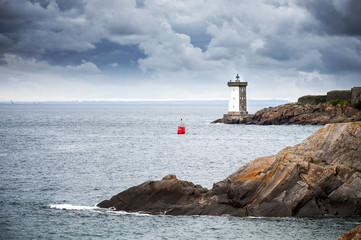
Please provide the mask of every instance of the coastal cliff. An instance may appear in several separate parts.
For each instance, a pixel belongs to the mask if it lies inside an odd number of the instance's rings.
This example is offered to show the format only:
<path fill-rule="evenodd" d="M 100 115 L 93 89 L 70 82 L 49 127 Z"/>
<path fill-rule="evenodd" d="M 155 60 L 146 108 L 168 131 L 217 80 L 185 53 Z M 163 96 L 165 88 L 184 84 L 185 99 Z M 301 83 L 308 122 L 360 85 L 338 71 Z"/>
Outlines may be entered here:
<path fill-rule="evenodd" d="M 240 168 L 224 180 L 214 184 L 211 190 L 187 181 L 178 180 L 175 175 L 169 175 L 158 181 L 149 181 L 137 186 L 128 189 L 112 197 L 99 203 L 97 207 L 133 212 L 144 212 L 152 214 L 181 215 L 221 215 L 225 214 L 235 216 L 273 216 L 277 217 L 296 216 L 348 216 L 361 215 L 361 122 L 329 124 L 319 130 L 299 144 L 292 147 L 286 147 L 275 155 L 258 158 Z"/>
<path fill-rule="evenodd" d="M 338 104 L 334 106 L 326 103 L 320 103 L 316 105 L 312 104 L 303 104 L 289 103 L 275 107 L 265 108 L 247 117 L 241 118 L 224 118 L 216 120 L 212 123 L 241 124 L 273 125 L 287 125 L 291 124 L 306 125 L 322 125 L 330 123 L 337 123 L 361 121 L 361 110 L 358 109 L 349 105 L 342 105 Z"/>

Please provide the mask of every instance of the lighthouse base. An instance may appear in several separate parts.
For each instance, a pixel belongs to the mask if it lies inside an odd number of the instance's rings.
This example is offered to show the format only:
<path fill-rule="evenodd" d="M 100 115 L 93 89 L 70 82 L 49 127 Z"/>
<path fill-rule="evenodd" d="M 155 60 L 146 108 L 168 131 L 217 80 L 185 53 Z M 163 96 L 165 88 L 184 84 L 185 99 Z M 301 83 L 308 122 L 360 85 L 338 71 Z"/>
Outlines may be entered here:
<path fill-rule="evenodd" d="M 241 111 L 239 112 L 228 112 L 228 114 L 224 114 L 225 117 L 226 115 L 229 116 L 248 116 L 248 112 L 246 111 Z"/>
<path fill-rule="evenodd" d="M 250 116 L 247 112 L 238 112 L 236 113 L 231 113 L 225 114 L 223 115 L 223 119 L 222 119 L 224 123 L 233 122 L 237 122 L 237 123 L 242 121 Z"/>
<path fill-rule="evenodd" d="M 212 122 L 213 123 L 218 123 L 233 124 L 237 124 L 244 123 L 252 119 L 253 115 L 254 114 L 249 114 L 246 112 L 229 112 L 228 114 L 224 114 L 222 119 L 218 119 Z"/>

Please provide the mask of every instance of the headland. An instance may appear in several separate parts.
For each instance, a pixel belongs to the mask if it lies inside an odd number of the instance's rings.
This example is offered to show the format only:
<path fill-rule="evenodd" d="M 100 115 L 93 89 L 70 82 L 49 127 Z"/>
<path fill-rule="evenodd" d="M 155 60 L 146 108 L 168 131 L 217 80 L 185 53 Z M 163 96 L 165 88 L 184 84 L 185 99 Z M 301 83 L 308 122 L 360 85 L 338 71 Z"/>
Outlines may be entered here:
<path fill-rule="evenodd" d="M 176 215 L 220 215 L 243 216 L 285 217 L 296 216 L 361 216 L 361 122 L 346 123 L 329 124 L 320 129 L 301 143 L 292 147 L 286 147 L 276 154 L 271 156 L 260 157 L 241 167 L 235 172 L 222 181 L 213 184 L 213 188 L 209 190 L 191 182 L 179 180 L 175 175 L 169 175 L 158 181 L 149 181 L 137 186 L 128 189 L 110 198 L 99 203 L 98 207 L 131 212 L 143 212 L 151 214 Z"/>
<path fill-rule="evenodd" d="M 331 91 L 324 95 L 309 95 L 301 97 L 298 99 L 297 103 L 290 103 L 274 107 L 265 108 L 256 112 L 255 114 L 249 114 L 240 116 L 229 114 L 225 114 L 222 119 L 217 119 L 211 123 L 240 124 L 274 125 L 287 125 L 291 124 L 306 125 L 322 125 L 330 123 L 339 123 L 361 121 L 361 87 L 355 87 L 350 90 L 344 90 Z"/>

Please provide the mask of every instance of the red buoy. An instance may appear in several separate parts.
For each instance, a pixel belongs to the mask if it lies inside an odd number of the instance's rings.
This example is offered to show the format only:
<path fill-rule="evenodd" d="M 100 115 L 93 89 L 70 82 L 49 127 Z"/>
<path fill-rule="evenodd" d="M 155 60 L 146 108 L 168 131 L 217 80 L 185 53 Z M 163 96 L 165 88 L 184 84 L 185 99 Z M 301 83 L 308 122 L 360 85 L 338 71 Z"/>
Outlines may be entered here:
<path fill-rule="evenodd" d="M 182 122 L 182 118 L 181 121 L 181 122 L 179 126 L 178 125 L 178 129 L 177 134 L 185 134 L 185 128 Z"/>

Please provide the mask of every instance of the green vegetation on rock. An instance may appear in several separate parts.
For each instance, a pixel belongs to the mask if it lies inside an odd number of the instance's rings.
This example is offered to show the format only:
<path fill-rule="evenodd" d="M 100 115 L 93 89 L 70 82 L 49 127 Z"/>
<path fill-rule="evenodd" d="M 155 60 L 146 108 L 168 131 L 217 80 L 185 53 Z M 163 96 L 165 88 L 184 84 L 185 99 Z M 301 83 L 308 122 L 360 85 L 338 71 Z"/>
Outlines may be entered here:
<path fill-rule="evenodd" d="M 315 100 L 315 104 L 324 103 L 326 102 L 326 97 L 322 97 L 324 98 L 316 98 Z"/>
<path fill-rule="evenodd" d="M 332 99 L 334 100 L 330 100 L 329 103 L 330 105 L 334 106 L 338 105 L 338 104 L 342 106 L 345 105 L 349 106 L 351 102 L 351 100 L 350 99 L 346 100 L 340 99 Z"/>

